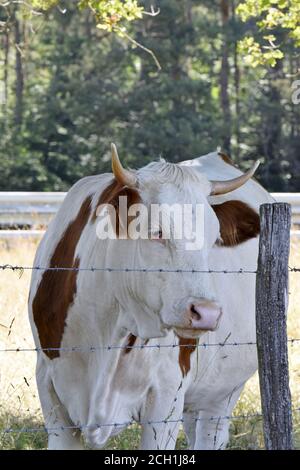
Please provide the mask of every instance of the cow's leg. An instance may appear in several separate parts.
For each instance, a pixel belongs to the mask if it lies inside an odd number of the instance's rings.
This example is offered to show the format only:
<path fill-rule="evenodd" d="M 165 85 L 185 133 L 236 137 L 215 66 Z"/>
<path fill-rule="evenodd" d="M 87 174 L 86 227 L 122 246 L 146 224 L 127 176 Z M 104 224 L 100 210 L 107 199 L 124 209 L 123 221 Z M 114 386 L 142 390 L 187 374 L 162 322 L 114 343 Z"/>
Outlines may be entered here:
<path fill-rule="evenodd" d="M 47 364 L 39 362 L 37 368 L 37 382 L 40 400 L 44 417 L 45 425 L 48 430 L 48 450 L 81 450 L 84 448 L 81 442 L 80 436 L 81 434 L 79 430 L 73 429 L 63 429 L 74 425 L 70 419 L 66 410 L 60 401 L 56 393 L 51 379 L 47 371 Z"/>
<path fill-rule="evenodd" d="M 235 405 L 243 389 L 243 385 L 225 398 L 215 402 L 215 406 L 210 406 L 206 411 L 200 411 L 196 426 L 196 437 L 194 446 L 194 450 L 220 450 L 225 449 L 229 439 L 229 431 L 230 421 L 227 417 L 231 415 Z"/>
<path fill-rule="evenodd" d="M 192 449 L 194 448 L 196 439 L 196 424 L 199 412 L 194 410 L 185 410 L 183 414 L 184 425 L 183 425 L 186 436 L 188 443 L 189 448 Z"/>
<path fill-rule="evenodd" d="M 142 414 L 141 419 L 143 423 L 151 422 L 148 424 L 143 424 L 142 428 L 141 449 L 146 450 L 155 450 L 174 449 L 175 447 L 182 416 L 184 396 L 181 388 L 174 394 L 174 388 L 170 387 L 172 390 L 151 390 L 148 395 L 144 411 Z M 165 420 L 167 422 L 161 422 Z M 154 422 L 159 421 L 159 423 Z"/>

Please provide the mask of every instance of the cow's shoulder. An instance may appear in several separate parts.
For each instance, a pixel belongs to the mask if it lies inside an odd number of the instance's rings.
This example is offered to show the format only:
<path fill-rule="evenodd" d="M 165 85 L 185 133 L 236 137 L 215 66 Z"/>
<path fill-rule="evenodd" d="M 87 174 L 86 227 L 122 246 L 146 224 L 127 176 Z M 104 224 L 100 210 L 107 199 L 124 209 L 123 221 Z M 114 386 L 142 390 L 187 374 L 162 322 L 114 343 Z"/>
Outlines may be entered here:
<path fill-rule="evenodd" d="M 45 353 L 51 360 L 60 356 L 59 351 L 66 323 L 68 312 L 75 300 L 77 289 L 77 277 L 83 252 L 78 248 L 80 240 L 86 230 L 93 230 L 90 223 L 94 208 L 100 193 L 104 191 L 112 176 L 108 175 L 100 175 L 81 179 L 69 190 L 56 216 L 49 226 L 47 231 L 38 249 L 34 264 L 39 268 L 33 275 L 29 302 L 32 310 L 32 317 L 37 330 L 41 347 L 45 349 Z"/>

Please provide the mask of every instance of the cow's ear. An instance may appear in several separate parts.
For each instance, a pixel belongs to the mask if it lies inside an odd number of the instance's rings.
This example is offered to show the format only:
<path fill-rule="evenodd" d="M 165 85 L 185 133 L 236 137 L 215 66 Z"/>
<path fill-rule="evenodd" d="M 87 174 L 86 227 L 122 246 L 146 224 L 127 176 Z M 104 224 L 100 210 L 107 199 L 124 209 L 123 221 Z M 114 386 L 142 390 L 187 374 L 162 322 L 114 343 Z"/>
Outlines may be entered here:
<path fill-rule="evenodd" d="M 244 202 L 236 200 L 231 200 L 218 205 L 212 205 L 212 207 L 215 212 L 220 224 L 220 231 L 221 239 L 218 243 L 219 246 L 231 247 L 244 242 L 259 235 L 260 231 L 260 218 L 256 211 Z"/>

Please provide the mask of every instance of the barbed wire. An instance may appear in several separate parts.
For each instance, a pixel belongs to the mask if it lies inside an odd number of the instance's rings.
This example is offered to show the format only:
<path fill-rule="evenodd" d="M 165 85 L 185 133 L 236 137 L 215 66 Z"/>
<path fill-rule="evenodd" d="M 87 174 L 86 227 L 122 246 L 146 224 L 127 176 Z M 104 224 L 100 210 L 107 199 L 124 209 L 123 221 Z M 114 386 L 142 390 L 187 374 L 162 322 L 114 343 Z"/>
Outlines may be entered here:
<path fill-rule="evenodd" d="M 185 421 L 183 417 L 178 419 L 171 419 L 155 420 L 139 421 L 133 420 L 127 421 L 120 423 L 112 423 L 81 425 L 76 425 L 52 427 L 41 426 L 33 428 L 5 428 L 0 430 L 0 434 L 11 433 L 20 433 L 43 432 L 49 433 L 64 430 L 71 430 L 80 429 L 78 430 L 112 427 L 116 428 L 119 427 L 127 427 L 135 424 L 142 425 L 150 425 L 169 424 L 167 423 L 176 424 L 184 424 Z M 251 414 L 233 415 L 203 417 L 198 417 L 191 420 L 189 418 L 189 422 L 224 420 L 234 420 L 259 418 L 263 417 L 262 413 L 255 413 Z M 300 412 L 300 408 L 296 408 L 292 409 L 293 414 L 294 413 Z"/>
<path fill-rule="evenodd" d="M 207 343 L 198 343 L 197 345 L 191 344 L 176 344 L 178 343 L 163 345 L 165 344 L 157 344 L 151 345 L 147 344 L 137 345 L 125 345 L 121 346 L 119 345 L 97 346 L 80 346 L 66 347 L 56 348 L 52 347 L 46 348 L 20 348 L 22 347 L 12 348 L 0 349 L 0 353 L 3 352 L 35 352 L 52 351 L 75 352 L 94 352 L 98 350 L 115 350 L 122 349 L 129 350 L 139 349 L 137 350 L 146 349 L 154 349 L 158 350 L 168 348 L 189 348 L 193 349 L 199 347 L 203 347 L 204 349 L 210 347 L 220 347 L 251 346 L 255 346 L 258 344 L 254 341 L 248 341 L 244 342 L 229 342 Z M 293 345 L 295 343 L 300 342 L 300 338 L 288 338 L 287 341 Z"/>
<path fill-rule="evenodd" d="M 26 266 L 6 264 L 4 265 L 0 265 L 0 270 L 6 270 L 17 271 L 21 272 L 28 270 L 35 271 L 73 271 L 80 272 L 78 271 L 91 272 L 123 272 L 130 273 L 128 272 L 151 273 L 190 273 L 195 274 L 200 273 L 204 273 L 210 274 L 214 273 L 221 274 L 256 274 L 259 272 L 256 270 L 252 270 L 241 268 L 236 270 L 224 269 L 215 270 L 213 269 L 204 270 L 194 269 L 179 269 L 157 268 L 146 268 L 124 267 L 120 267 L 116 268 L 112 267 L 93 267 L 93 266 L 85 268 L 79 267 L 63 267 L 57 266 L 53 267 L 33 266 Z M 288 267 L 289 272 L 300 272 L 300 268 L 296 267 Z"/>
<path fill-rule="evenodd" d="M 26 270 L 49 271 L 70 271 L 101 272 L 122 272 L 159 273 L 161 272 L 166 273 L 206 273 L 239 274 L 247 273 L 256 274 L 257 271 L 250 270 L 246 270 L 242 268 L 238 270 L 216 270 L 208 269 L 210 270 L 185 269 L 151 268 L 117 267 L 119 268 L 107 267 L 89 267 L 85 268 L 77 267 L 63 267 L 57 266 L 53 267 L 31 266 L 22 266 L 6 264 L 7 265 L 0 265 L 0 270 L 24 271 Z"/>

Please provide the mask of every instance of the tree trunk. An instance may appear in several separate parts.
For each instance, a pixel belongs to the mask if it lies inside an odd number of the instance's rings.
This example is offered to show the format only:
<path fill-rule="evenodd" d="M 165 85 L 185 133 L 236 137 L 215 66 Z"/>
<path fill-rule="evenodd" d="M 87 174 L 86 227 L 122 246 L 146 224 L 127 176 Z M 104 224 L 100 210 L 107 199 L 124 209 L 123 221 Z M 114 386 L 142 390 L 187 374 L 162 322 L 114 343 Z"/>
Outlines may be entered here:
<path fill-rule="evenodd" d="M 18 128 L 22 125 L 23 105 L 23 99 L 24 79 L 22 57 L 20 46 L 21 42 L 21 27 L 20 22 L 17 17 L 16 11 L 14 17 L 15 46 L 16 50 L 16 61 L 15 66 L 16 78 L 15 91 L 16 95 L 15 110 L 15 124 Z"/>
<path fill-rule="evenodd" d="M 186 0 L 186 2 L 184 4 L 185 12 L 185 16 L 186 22 L 190 25 L 192 25 L 193 20 L 192 9 L 193 5 L 191 0 Z"/>
<path fill-rule="evenodd" d="M 282 78 L 283 67 L 283 63 L 280 59 L 274 68 L 270 69 L 268 76 L 268 87 L 265 95 L 267 99 L 263 117 L 264 124 L 263 127 L 262 144 L 264 149 L 264 153 L 267 161 L 266 169 L 267 173 L 267 184 L 270 189 L 281 191 L 284 190 L 281 179 L 282 175 L 281 160 L 280 150 L 281 146 L 282 128 L 282 119 L 281 94 L 279 78 Z"/>
<path fill-rule="evenodd" d="M 238 45 L 238 41 L 235 33 L 234 44 L 234 76 L 235 98 L 235 122 L 234 129 L 236 140 L 236 151 L 235 149 L 236 159 L 237 163 L 239 163 L 240 153 L 240 122 L 240 70 L 239 66 Z M 232 15 L 235 22 L 236 20 L 236 5 L 234 0 L 232 3 Z"/>
<path fill-rule="evenodd" d="M 8 82 L 9 74 L 8 70 L 9 66 L 9 34 L 8 30 L 6 30 L 3 36 L 4 46 L 4 78 L 3 76 L 4 82 L 4 86 L 3 93 L 4 91 L 3 101 L 5 112 L 6 113 L 7 112 L 8 100 Z"/>
<path fill-rule="evenodd" d="M 222 54 L 221 70 L 220 75 L 220 91 L 221 105 L 223 116 L 223 126 L 222 141 L 223 148 L 226 152 L 230 153 L 231 149 L 231 120 L 230 101 L 228 89 L 229 85 L 229 76 L 230 72 L 229 63 L 229 47 L 228 28 L 228 24 L 230 16 L 230 9 L 229 0 L 220 0 L 220 5 L 222 24 L 223 39 Z"/>
<path fill-rule="evenodd" d="M 297 116 L 295 108 L 295 104 L 294 104 L 292 99 L 290 104 L 291 108 L 290 131 L 291 140 L 295 139 L 296 130 Z M 291 89 L 292 89 L 292 85 L 294 81 L 296 76 L 294 64 L 294 60 L 293 56 L 289 53 L 289 73 L 291 77 L 290 84 Z"/>

